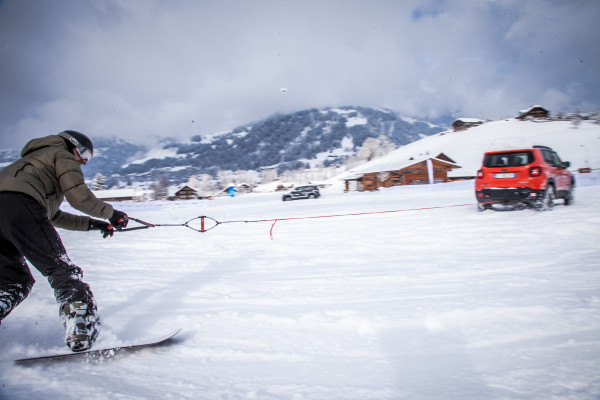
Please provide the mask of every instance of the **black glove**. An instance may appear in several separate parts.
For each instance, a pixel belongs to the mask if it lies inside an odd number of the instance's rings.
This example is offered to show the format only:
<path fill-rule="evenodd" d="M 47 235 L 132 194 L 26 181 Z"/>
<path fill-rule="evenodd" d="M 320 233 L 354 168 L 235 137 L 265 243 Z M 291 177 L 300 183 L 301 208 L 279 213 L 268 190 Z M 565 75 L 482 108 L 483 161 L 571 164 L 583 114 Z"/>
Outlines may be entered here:
<path fill-rule="evenodd" d="M 91 230 L 100 230 L 104 238 L 110 236 L 112 237 L 114 233 L 114 229 L 112 225 L 104 221 L 92 219 L 90 219 L 88 227 L 88 231 Z"/>
<path fill-rule="evenodd" d="M 112 217 L 109 218 L 109 220 L 112 225 L 115 229 L 120 230 L 126 227 L 128 223 L 128 217 L 125 213 L 120 211 L 114 210 Z"/>

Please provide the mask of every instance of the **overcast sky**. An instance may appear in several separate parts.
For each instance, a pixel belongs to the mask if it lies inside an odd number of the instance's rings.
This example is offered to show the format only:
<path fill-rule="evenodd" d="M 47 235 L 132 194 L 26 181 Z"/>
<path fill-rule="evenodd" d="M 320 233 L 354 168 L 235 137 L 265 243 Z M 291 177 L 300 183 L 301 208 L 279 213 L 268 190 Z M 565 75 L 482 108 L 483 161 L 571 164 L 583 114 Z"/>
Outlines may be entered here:
<path fill-rule="evenodd" d="M 21 148 L 29 139 L 69 129 L 79 130 L 91 137 L 114 136 L 145 142 L 164 137 L 187 138 L 192 135 L 220 132 L 272 115 L 316 107 L 354 105 L 391 108 L 407 116 L 430 119 L 445 115 L 494 119 L 517 116 L 517 111 L 538 103 L 552 111 L 600 111 L 600 0 L 295 0 L 0 0 L 0 148 Z"/>

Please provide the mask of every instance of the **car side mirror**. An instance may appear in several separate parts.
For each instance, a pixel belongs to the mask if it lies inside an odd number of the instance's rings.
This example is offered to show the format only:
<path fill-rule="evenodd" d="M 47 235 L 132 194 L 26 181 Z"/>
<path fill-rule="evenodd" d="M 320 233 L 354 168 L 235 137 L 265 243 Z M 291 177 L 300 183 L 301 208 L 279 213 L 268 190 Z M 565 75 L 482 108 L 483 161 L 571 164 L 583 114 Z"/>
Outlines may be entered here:
<path fill-rule="evenodd" d="M 564 161 L 566 162 L 562 162 L 562 167 L 565 168 L 569 168 L 571 165 L 572 164 L 568 161 Z"/>

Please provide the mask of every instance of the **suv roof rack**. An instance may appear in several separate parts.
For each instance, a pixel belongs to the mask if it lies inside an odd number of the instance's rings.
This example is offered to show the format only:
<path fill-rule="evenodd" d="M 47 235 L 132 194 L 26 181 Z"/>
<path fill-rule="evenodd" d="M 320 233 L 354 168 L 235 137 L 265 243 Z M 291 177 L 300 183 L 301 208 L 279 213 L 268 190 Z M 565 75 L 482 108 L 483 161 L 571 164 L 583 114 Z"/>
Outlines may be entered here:
<path fill-rule="evenodd" d="M 553 150 L 550 147 L 543 145 L 535 145 L 532 147 L 537 148 L 544 149 Z"/>

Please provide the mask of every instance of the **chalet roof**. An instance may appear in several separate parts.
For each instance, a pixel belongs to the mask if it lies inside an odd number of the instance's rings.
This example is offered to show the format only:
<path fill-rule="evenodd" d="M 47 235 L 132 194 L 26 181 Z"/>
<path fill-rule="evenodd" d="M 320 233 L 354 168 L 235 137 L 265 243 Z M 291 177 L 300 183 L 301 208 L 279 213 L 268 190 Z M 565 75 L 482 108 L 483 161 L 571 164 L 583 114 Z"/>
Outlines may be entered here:
<path fill-rule="evenodd" d="M 423 162 L 429 159 L 437 161 L 444 164 L 458 168 L 460 167 L 449 157 L 442 153 L 441 153 L 434 157 L 428 154 L 415 156 L 392 152 L 381 158 L 369 162 L 349 171 L 345 179 L 352 179 L 367 173 L 391 171 L 400 170 L 409 166 Z"/>
<path fill-rule="evenodd" d="M 186 185 L 178 189 L 175 193 L 175 196 L 184 190 L 190 190 L 194 192 L 196 192 L 198 191 L 194 189 L 189 186 Z"/>

